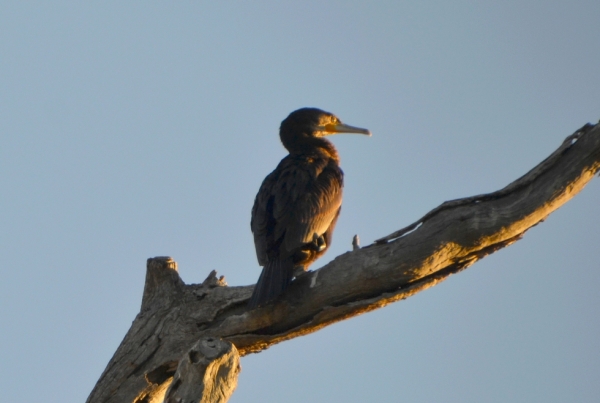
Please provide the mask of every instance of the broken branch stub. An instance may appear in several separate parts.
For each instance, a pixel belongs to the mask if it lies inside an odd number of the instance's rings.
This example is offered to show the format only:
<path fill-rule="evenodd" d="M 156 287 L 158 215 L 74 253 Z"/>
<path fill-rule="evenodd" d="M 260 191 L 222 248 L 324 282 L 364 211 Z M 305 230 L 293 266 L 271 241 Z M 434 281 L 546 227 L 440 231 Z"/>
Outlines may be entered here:
<path fill-rule="evenodd" d="M 241 369 L 239 361 L 239 353 L 233 344 L 216 338 L 206 337 L 198 341 L 185 355 L 179 363 L 177 370 L 169 387 L 165 393 L 164 403 L 226 403 L 236 387 L 238 375 Z"/>

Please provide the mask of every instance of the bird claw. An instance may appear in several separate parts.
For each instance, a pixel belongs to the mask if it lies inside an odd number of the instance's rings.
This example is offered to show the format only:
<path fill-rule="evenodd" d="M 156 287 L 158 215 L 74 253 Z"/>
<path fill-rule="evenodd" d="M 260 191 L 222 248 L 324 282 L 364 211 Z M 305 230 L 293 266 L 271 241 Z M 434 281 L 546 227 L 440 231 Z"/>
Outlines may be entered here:
<path fill-rule="evenodd" d="M 320 252 L 326 249 L 327 245 L 325 240 L 323 236 L 319 236 L 318 234 L 314 233 L 313 236 L 313 242 L 312 240 L 313 247 L 315 251 Z"/>

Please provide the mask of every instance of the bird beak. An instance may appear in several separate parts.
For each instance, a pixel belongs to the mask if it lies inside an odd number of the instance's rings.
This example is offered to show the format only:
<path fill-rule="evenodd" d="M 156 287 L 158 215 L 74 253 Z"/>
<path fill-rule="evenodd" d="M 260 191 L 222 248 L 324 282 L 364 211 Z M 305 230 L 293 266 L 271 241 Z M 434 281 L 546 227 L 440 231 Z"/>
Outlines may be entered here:
<path fill-rule="evenodd" d="M 363 134 L 371 137 L 371 133 L 369 130 L 362 128 L 352 126 L 341 123 L 337 124 L 328 124 L 322 127 L 322 129 L 325 135 L 341 133 L 350 133 Z"/>

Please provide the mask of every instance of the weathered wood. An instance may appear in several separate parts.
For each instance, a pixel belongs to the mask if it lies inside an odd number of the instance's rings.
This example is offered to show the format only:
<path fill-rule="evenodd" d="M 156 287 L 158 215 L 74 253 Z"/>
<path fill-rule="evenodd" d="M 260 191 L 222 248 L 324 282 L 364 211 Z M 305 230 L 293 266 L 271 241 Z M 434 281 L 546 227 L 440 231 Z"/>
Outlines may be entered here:
<path fill-rule="evenodd" d="M 164 398 L 164 403 L 226 403 L 237 386 L 237 378 L 240 371 L 239 354 L 233 343 L 210 337 L 205 337 L 197 342 L 185 355 L 179 364 L 176 372 Z"/>
<path fill-rule="evenodd" d="M 408 297 L 439 282 L 471 265 L 483 257 L 520 239 L 528 229 L 543 221 L 548 215 L 576 195 L 600 169 L 600 125 L 586 125 L 567 139 L 554 153 L 524 176 L 497 192 L 444 203 L 407 228 L 378 240 L 375 244 L 343 254 L 322 268 L 305 274 L 293 282 L 283 296 L 273 303 L 252 311 L 247 310 L 246 302 L 254 286 L 229 287 L 213 272 L 202 285 L 185 285 L 178 276 L 175 262 L 169 258 L 149 259 L 142 309 L 87 400 L 89 403 L 108 402 L 120 403 L 160 401 L 170 383 L 178 363 L 194 343 L 206 336 L 225 339 L 233 343 L 242 355 L 263 350 L 276 343 L 312 332 L 328 325 Z"/>

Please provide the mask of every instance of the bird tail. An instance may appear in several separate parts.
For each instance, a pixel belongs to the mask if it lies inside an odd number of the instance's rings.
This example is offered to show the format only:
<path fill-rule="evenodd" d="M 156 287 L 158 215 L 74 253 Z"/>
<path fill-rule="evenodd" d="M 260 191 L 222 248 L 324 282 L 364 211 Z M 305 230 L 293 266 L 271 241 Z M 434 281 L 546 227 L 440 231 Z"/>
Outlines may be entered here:
<path fill-rule="evenodd" d="M 264 267 L 252 294 L 248 304 L 251 309 L 255 308 L 273 300 L 278 296 L 283 293 L 291 282 L 293 277 L 294 265 L 291 258 L 281 260 L 277 260 L 269 261 Z"/>

